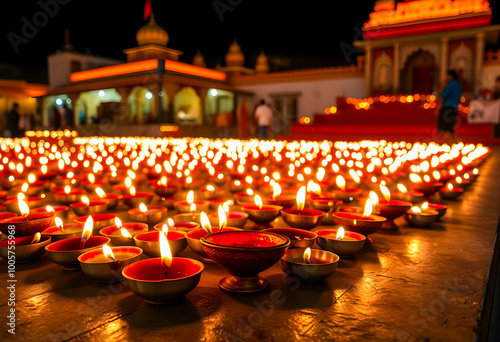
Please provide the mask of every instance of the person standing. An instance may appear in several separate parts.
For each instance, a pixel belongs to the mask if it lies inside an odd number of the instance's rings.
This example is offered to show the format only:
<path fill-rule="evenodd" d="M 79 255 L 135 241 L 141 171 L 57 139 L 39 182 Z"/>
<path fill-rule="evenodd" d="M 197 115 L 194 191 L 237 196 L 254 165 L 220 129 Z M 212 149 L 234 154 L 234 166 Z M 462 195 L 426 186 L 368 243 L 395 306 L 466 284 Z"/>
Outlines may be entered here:
<path fill-rule="evenodd" d="M 19 136 L 19 121 L 20 117 L 19 110 L 19 105 L 16 101 L 15 103 L 14 101 L 12 109 L 8 114 L 7 121 L 7 127 L 10 132 L 10 137 L 14 138 Z"/>
<path fill-rule="evenodd" d="M 458 106 L 460 103 L 462 90 L 458 80 L 458 76 L 455 70 L 448 70 L 445 81 L 448 82 L 440 95 L 439 103 L 436 108 L 436 112 L 438 115 L 438 131 L 444 134 L 445 142 L 450 145 L 454 143 L 458 143 L 458 139 L 455 133 L 454 128 L 458 111 Z"/>
<path fill-rule="evenodd" d="M 271 124 L 273 117 L 273 113 L 270 107 L 266 105 L 265 100 L 262 99 L 259 106 L 255 109 L 255 117 L 257 121 L 258 127 L 258 138 L 263 139 L 267 137 L 267 133 L 268 129 Z"/>

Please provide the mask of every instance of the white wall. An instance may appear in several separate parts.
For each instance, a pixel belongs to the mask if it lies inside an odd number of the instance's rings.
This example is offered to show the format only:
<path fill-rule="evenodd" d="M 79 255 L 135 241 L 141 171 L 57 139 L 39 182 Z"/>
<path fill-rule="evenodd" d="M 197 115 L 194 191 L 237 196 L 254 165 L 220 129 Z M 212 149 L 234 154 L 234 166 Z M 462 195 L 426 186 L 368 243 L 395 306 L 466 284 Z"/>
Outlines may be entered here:
<path fill-rule="evenodd" d="M 479 82 L 479 88 L 482 89 L 484 88 L 488 89 L 493 90 L 495 86 L 495 82 L 498 77 L 500 77 L 500 65 L 489 65 L 487 66 L 483 66 L 482 74 L 480 79 Z"/>
<path fill-rule="evenodd" d="M 276 83 L 253 85 L 246 85 L 238 86 L 238 88 L 255 93 L 254 103 L 249 103 L 249 107 L 252 108 L 263 98 L 270 103 L 271 101 L 269 94 L 286 93 L 301 93 L 298 99 L 298 118 L 305 116 L 313 117 L 312 114 L 323 113 L 325 108 L 336 105 L 336 98 L 340 96 L 363 98 L 365 93 L 365 83 L 363 77 L 348 77 L 344 78 L 337 78 L 326 80 L 296 82 Z"/>

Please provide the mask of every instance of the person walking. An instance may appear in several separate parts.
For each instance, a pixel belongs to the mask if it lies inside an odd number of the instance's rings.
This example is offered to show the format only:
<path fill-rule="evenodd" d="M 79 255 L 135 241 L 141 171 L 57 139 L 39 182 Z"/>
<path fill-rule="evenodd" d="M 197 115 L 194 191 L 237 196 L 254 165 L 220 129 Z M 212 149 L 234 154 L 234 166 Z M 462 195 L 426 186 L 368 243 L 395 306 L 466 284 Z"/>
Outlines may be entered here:
<path fill-rule="evenodd" d="M 12 110 L 8 113 L 7 120 L 7 127 L 10 132 L 10 137 L 14 138 L 19 136 L 19 122 L 20 118 L 19 109 L 19 105 L 17 102 L 13 102 Z"/>
<path fill-rule="evenodd" d="M 273 117 L 273 113 L 270 107 L 266 105 L 265 100 L 262 99 L 259 106 L 255 109 L 255 117 L 257 121 L 258 127 L 258 138 L 263 139 L 267 138 L 267 133 L 268 129 L 271 124 Z"/>
<path fill-rule="evenodd" d="M 448 70 L 445 81 L 447 82 L 445 87 L 440 96 L 439 102 L 436 108 L 436 114 L 438 114 L 438 131 L 444 135 L 445 142 L 450 145 L 454 143 L 458 143 L 458 139 L 455 133 L 454 128 L 458 111 L 458 106 L 460 103 L 462 90 L 458 80 L 458 76 L 455 70 Z"/>

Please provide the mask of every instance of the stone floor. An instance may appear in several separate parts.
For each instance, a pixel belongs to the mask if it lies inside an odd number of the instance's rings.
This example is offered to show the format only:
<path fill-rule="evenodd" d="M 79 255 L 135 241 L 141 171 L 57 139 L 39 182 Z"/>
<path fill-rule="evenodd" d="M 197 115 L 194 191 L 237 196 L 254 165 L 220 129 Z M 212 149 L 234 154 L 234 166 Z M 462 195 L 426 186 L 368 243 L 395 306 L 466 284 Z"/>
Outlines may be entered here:
<path fill-rule="evenodd" d="M 148 304 L 131 292 L 124 282 L 114 286 L 97 284 L 78 271 L 66 271 L 44 256 L 38 262 L 17 265 L 16 336 L 9 334 L 4 323 L 0 329 L 0 341 L 109 341 L 114 340 L 219 341 L 472 341 L 492 254 L 500 210 L 500 148 L 496 148 L 480 170 L 480 176 L 459 201 L 449 203 L 449 209 L 442 221 L 427 229 L 411 228 L 400 218 L 396 221 L 400 226 L 399 231 L 380 231 L 372 235 L 374 242 L 354 258 L 341 260 L 337 272 L 323 283 L 314 285 L 300 284 L 284 276 L 278 264 L 261 274 L 270 282 L 270 290 L 259 294 L 249 295 L 230 294 L 219 289 L 218 281 L 228 273 L 215 264 L 207 264 L 198 287 L 189 294 L 183 302 L 169 306 L 156 306 Z M 0 306 L 3 323 L 8 310 L 6 260 L 0 260 Z M 181 255 L 196 258 L 188 247 Z M 284 224 L 277 221 L 274 226 Z"/>

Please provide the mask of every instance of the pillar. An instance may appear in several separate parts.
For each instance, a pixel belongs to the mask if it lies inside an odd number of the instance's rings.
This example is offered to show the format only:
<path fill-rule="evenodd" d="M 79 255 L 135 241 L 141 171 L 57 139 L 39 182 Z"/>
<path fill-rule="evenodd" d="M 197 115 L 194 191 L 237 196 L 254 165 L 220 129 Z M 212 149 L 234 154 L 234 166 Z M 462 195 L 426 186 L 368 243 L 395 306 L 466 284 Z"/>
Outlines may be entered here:
<path fill-rule="evenodd" d="M 474 83 L 474 91 L 476 95 L 479 94 L 479 91 L 482 84 L 481 78 L 482 76 L 482 66 L 484 57 L 485 41 L 485 36 L 484 31 L 480 33 L 476 34 L 475 51 L 475 63 L 474 76 L 475 74 Z"/>
<path fill-rule="evenodd" d="M 115 88 L 121 97 L 120 106 L 120 112 L 115 115 L 114 118 L 114 122 L 119 125 L 124 125 L 128 123 L 130 115 L 130 111 L 129 104 L 128 100 L 130 95 L 133 88 L 132 87 L 124 86 L 120 86 L 122 87 L 117 87 Z"/>
<path fill-rule="evenodd" d="M 440 66 L 439 89 L 443 90 L 442 89 L 445 82 L 446 77 L 448 68 L 449 43 L 449 38 L 447 37 L 442 37 L 441 40 L 441 51 Z"/>
<path fill-rule="evenodd" d="M 365 49 L 365 87 L 366 95 L 367 97 L 371 96 L 372 90 L 372 47 L 368 44 Z"/>
<path fill-rule="evenodd" d="M 80 95 L 80 92 L 76 92 L 72 93 L 68 93 L 68 97 L 71 101 L 71 107 L 73 111 L 74 121 L 74 127 L 79 126 L 79 113 L 77 113 L 77 106 Z"/>
<path fill-rule="evenodd" d="M 205 117 L 206 111 L 206 99 L 208 91 L 208 88 L 202 87 L 194 87 L 195 90 L 200 99 L 200 109 L 201 121 L 201 125 L 205 125 L 208 121 L 208 118 Z"/>
<path fill-rule="evenodd" d="M 400 60 L 400 46 L 399 42 L 395 42 L 393 46 L 393 93 L 399 93 L 400 73 L 400 68 L 399 64 Z"/>

